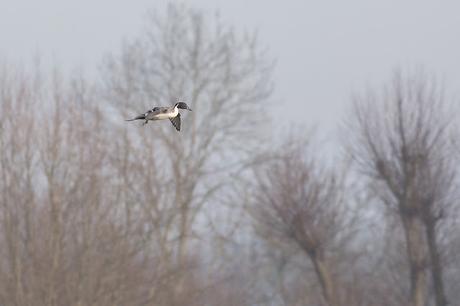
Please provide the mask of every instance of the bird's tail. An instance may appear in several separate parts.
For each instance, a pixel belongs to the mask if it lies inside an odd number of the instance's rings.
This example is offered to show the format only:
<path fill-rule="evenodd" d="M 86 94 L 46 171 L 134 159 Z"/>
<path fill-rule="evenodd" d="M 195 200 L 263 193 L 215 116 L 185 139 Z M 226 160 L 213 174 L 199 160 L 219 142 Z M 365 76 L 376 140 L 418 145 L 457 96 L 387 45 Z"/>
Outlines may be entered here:
<path fill-rule="evenodd" d="M 143 120 L 145 119 L 145 115 L 140 115 L 136 117 L 131 119 L 127 119 L 124 121 L 130 121 L 139 120 Z"/>

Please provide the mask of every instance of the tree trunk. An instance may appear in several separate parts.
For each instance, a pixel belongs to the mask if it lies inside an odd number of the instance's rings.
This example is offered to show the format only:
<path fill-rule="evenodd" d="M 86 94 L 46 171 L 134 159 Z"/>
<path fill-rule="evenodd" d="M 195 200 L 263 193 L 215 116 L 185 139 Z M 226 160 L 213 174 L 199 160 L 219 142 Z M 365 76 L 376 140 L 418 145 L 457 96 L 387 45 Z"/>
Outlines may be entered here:
<path fill-rule="evenodd" d="M 443 274 L 441 260 L 438 250 L 435 231 L 436 223 L 433 216 L 429 215 L 426 220 L 425 225 L 428 247 L 430 255 L 431 263 L 431 270 L 435 296 L 436 306 L 445 306 L 448 304 L 444 289 L 443 280 Z"/>
<path fill-rule="evenodd" d="M 426 269 L 427 267 L 427 245 L 424 238 L 423 225 L 420 219 L 414 215 L 406 215 L 402 214 L 402 219 L 405 231 L 406 239 L 406 245 L 410 270 L 410 300 L 412 306 L 425 306 L 427 283 Z"/>
<path fill-rule="evenodd" d="M 316 275 L 317 275 L 322 290 L 323 296 L 326 302 L 330 306 L 338 306 L 335 291 L 334 283 L 332 279 L 331 274 L 330 268 L 327 264 L 324 258 L 321 254 L 316 253 L 309 255 L 314 265 Z"/>

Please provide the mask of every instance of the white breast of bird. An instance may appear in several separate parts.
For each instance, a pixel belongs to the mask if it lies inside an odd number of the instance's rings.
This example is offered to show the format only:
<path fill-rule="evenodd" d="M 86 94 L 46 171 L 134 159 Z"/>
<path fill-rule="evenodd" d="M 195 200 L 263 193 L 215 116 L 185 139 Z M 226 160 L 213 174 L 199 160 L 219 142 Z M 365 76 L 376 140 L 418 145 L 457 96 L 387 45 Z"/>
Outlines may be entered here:
<path fill-rule="evenodd" d="M 177 108 L 172 112 L 160 113 L 155 116 L 157 120 L 167 119 L 176 117 L 178 113 L 178 109 Z"/>

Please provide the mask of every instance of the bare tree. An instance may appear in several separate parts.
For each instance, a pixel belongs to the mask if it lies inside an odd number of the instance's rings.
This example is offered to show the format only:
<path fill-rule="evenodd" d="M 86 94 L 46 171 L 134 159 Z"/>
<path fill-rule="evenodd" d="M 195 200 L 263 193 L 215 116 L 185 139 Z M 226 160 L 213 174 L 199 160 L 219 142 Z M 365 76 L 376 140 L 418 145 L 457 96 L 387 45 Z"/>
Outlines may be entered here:
<path fill-rule="evenodd" d="M 248 288 L 242 286 L 235 274 L 221 272 L 226 263 L 215 259 L 206 243 L 213 237 L 200 235 L 207 230 L 207 214 L 202 213 L 206 203 L 218 203 L 217 192 L 231 182 L 229 174 L 239 169 L 259 141 L 265 116 L 262 105 L 271 93 L 271 64 L 258 44 L 255 35 L 239 35 L 216 19 L 211 21 L 206 15 L 182 5 L 169 5 L 166 15 L 151 14 L 145 33 L 136 41 L 125 46 L 120 57 L 113 57 L 106 62 L 106 87 L 96 90 L 80 77 L 70 80 L 57 76 L 47 79 L 38 71 L 36 75 L 5 70 L 0 72 L 0 228 L 0 305 L 110 305 L 119 304 L 142 305 L 202 305 L 219 297 L 209 292 L 235 290 L 227 295 L 243 303 L 249 300 L 237 294 L 238 290 L 249 296 Z M 185 98 L 195 111 L 184 117 L 183 130 L 179 133 L 163 122 L 140 129 L 132 125 L 120 125 L 114 109 L 125 115 L 163 104 L 173 103 L 176 97 Z M 97 94 L 101 92 L 112 99 L 111 108 L 98 103 Z M 235 282 L 223 282 L 227 277 Z M 200 242 L 205 250 L 196 247 Z M 212 268 L 203 263 L 216 264 Z"/>
<path fill-rule="evenodd" d="M 339 282 L 337 257 L 340 253 L 344 241 L 351 243 L 349 222 L 351 214 L 347 213 L 343 201 L 343 179 L 328 170 L 323 169 L 310 151 L 297 144 L 283 144 L 283 149 L 272 159 L 260 166 L 256 167 L 253 205 L 251 211 L 255 221 L 256 230 L 263 238 L 272 243 L 293 246 L 307 256 L 311 263 L 320 288 L 323 303 L 333 306 L 342 304 L 344 298 L 340 296 L 339 289 L 344 285 Z"/>
<path fill-rule="evenodd" d="M 392 83 L 384 89 L 383 94 L 372 93 L 355 99 L 355 107 L 350 122 L 350 132 L 356 136 L 350 147 L 351 155 L 369 179 L 371 192 L 377 196 L 392 211 L 398 215 L 403 226 L 410 274 L 410 300 L 413 306 L 426 305 L 428 280 L 428 268 L 431 268 L 436 301 L 438 306 L 447 304 L 443 287 L 442 264 L 437 244 L 436 225 L 442 218 L 447 206 L 452 202 L 455 172 L 450 146 L 450 136 L 451 110 L 445 100 L 443 91 L 434 80 L 429 79 L 420 73 L 406 78 L 400 73 L 396 73 Z"/>
<path fill-rule="evenodd" d="M 2 193 L 0 204 L 0 248 L 1 252 L 0 269 L 0 303 L 7 305 L 89 305 L 138 304 L 145 301 L 146 287 L 138 283 L 150 283 L 152 273 L 148 272 L 142 246 L 141 224 L 134 224 L 130 227 L 120 221 L 117 207 L 112 204 L 120 186 L 113 184 L 107 162 L 108 139 L 101 128 L 101 113 L 93 103 L 94 93 L 84 82 L 75 82 L 70 86 L 56 77 L 50 82 L 38 73 L 35 78 L 12 69 L 0 72 L 0 101 L 1 117 L 0 148 L 2 152 L 0 160 L 0 186 Z"/>
<path fill-rule="evenodd" d="M 139 186 L 130 185 L 135 189 L 144 188 L 145 194 L 130 201 L 140 205 L 150 217 L 151 239 L 161 242 L 164 259 L 180 265 L 187 261 L 187 253 L 193 252 L 193 247 L 199 240 L 203 227 L 196 224 L 206 224 L 204 206 L 215 197 L 216 192 L 228 184 L 231 172 L 236 171 L 260 141 L 263 123 L 266 118 L 263 106 L 271 92 L 271 70 L 273 66 L 258 43 L 256 35 L 239 35 L 232 29 L 200 12 L 183 5 L 170 4 L 165 15 L 155 12 L 149 15 L 146 31 L 136 40 L 125 45 L 120 56 L 107 58 L 105 69 L 105 93 L 112 107 L 124 116 L 149 109 L 156 105 L 168 105 L 175 102 L 176 98 L 185 99 L 194 111 L 182 117 L 183 129 L 179 134 L 171 127 L 169 122 L 156 122 L 141 128 L 125 124 L 116 133 L 127 136 L 119 147 L 130 146 L 142 154 L 126 158 L 134 169 L 134 173 L 127 172 L 128 177 L 122 179 L 126 182 L 134 182 L 132 176 L 138 174 L 144 184 Z M 179 293 L 181 284 L 178 280 L 177 287 Z"/>

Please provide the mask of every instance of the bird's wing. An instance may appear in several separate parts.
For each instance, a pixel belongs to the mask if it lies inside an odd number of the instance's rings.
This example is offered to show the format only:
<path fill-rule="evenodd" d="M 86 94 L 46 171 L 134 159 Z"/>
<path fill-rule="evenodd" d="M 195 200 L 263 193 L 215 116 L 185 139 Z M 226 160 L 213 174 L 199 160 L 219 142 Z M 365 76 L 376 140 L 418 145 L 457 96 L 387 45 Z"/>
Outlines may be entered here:
<path fill-rule="evenodd" d="M 181 126 L 181 122 L 180 115 L 179 113 L 176 117 L 172 118 L 170 118 L 170 120 L 173 125 L 176 129 L 178 131 L 180 131 Z"/>
<path fill-rule="evenodd" d="M 157 115 L 161 113 L 162 109 L 162 107 L 156 107 L 148 111 L 143 115 L 145 115 L 145 119 L 151 120 Z"/>
<path fill-rule="evenodd" d="M 130 121 L 142 119 L 151 120 L 158 114 L 159 114 L 164 110 L 162 109 L 166 109 L 166 107 L 155 107 L 149 110 L 144 113 L 137 116 L 135 118 L 126 120 L 126 121 Z"/>

